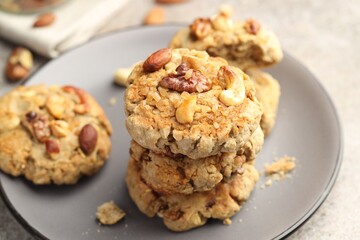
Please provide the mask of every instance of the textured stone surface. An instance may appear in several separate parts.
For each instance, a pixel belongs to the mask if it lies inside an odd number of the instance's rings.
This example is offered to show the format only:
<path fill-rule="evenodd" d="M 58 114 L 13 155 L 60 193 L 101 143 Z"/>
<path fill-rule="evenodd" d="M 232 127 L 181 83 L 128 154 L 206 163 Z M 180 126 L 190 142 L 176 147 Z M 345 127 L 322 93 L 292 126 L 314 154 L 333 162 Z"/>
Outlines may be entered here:
<path fill-rule="evenodd" d="M 184 4 L 164 6 L 166 22 L 175 22 L 188 23 L 194 18 L 201 15 L 205 16 L 213 14 L 221 3 L 229 3 L 236 7 L 236 18 L 241 19 L 252 16 L 265 23 L 275 31 L 279 37 L 284 49 L 304 63 L 319 79 L 331 96 L 337 108 L 342 121 L 345 141 L 345 148 L 343 164 L 335 186 L 327 199 L 313 217 L 292 235 L 289 239 L 357 239 L 360 234 L 360 192 L 358 188 L 360 180 L 360 165 L 357 158 L 360 154 L 360 131 L 358 120 L 360 116 L 360 82 L 358 74 L 358 69 L 360 65 L 360 2 L 356 0 L 343 1 L 333 0 L 326 1 L 296 0 L 285 1 L 281 0 L 264 1 L 258 0 L 227 1 L 213 0 L 191 0 Z M 144 16 L 149 8 L 153 5 L 153 1 L 131 0 L 127 5 L 115 18 L 99 32 L 103 33 L 134 25 L 141 24 Z M 13 218 L 0 199 L 0 239 L 32 239 Z M 10 45 L 0 40 L 0 67 L 3 65 L 10 50 Z M 0 87 L 4 87 L 4 80 L 0 75 Z M 39 63 L 45 61 L 40 58 Z"/>

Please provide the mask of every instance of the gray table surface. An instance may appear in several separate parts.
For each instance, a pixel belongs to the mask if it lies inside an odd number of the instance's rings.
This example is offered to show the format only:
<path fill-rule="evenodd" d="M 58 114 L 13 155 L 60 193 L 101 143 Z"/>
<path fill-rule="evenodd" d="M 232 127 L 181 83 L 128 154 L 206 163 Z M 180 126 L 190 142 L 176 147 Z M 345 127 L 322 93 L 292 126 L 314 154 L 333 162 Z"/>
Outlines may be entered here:
<path fill-rule="evenodd" d="M 358 160 L 360 153 L 360 129 L 359 125 L 360 113 L 360 81 L 358 73 L 360 66 L 360 1 L 356 0 L 341 1 L 337 0 L 320 0 L 316 1 L 308 0 L 291 0 L 287 1 L 279 0 L 266 1 L 256 0 L 230 0 L 226 1 L 212 0 L 191 0 L 184 4 L 164 6 L 166 15 L 166 22 L 178 22 L 187 23 L 197 16 L 209 16 L 215 13 L 221 3 L 228 3 L 235 7 L 235 19 L 241 19 L 251 17 L 255 17 L 274 30 L 280 39 L 284 49 L 304 63 L 320 80 L 332 98 L 337 108 L 343 126 L 345 145 L 343 164 L 336 183 L 328 198 L 315 214 L 299 229 L 288 239 L 359 239 L 360 233 L 360 164 Z M 129 26 L 139 25 L 147 11 L 154 5 L 153 1 L 147 0 L 130 0 L 122 10 L 108 23 L 100 30 L 99 34 L 117 30 Z M 0 198 L 0 240 L 7 239 L 33 239 L 16 221 Z M 0 39 L 0 68 L 2 68 L 13 45 Z M 0 76 L 0 88 L 9 84 Z M 47 60 L 38 56 L 35 61 L 40 64 Z"/>

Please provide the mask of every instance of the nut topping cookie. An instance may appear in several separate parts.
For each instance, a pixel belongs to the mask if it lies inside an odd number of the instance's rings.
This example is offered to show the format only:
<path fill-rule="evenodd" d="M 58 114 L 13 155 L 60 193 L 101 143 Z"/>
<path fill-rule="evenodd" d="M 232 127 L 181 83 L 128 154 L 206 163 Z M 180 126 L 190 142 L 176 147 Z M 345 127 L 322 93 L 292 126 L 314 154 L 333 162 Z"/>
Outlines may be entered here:
<path fill-rule="evenodd" d="M 157 215 L 162 218 L 166 227 L 174 231 L 184 231 L 204 225 L 208 219 L 212 218 L 222 220 L 228 219 L 238 212 L 243 204 L 250 195 L 260 175 L 251 163 L 245 163 L 243 167 L 244 169 L 243 173 L 235 176 L 230 183 L 220 183 L 211 190 L 206 192 L 199 192 L 188 195 L 181 194 L 163 195 L 156 192 L 147 185 L 142 179 L 140 172 L 141 167 L 136 160 L 130 157 L 126 178 L 127 186 L 131 197 L 141 211 L 149 217 L 153 217 Z"/>
<path fill-rule="evenodd" d="M 174 36 L 169 45 L 172 48 L 186 48 L 206 51 L 212 56 L 222 57 L 228 60 L 230 65 L 238 66 L 242 69 L 258 67 L 264 67 L 272 65 L 278 62 L 282 59 L 283 55 L 279 42 L 275 34 L 254 19 L 250 19 L 240 22 L 232 22 L 229 12 L 223 11 L 211 18 L 196 18 L 189 27 L 182 29 Z"/>
<path fill-rule="evenodd" d="M 165 154 L 171 157 L 177 154 L 185 155 L 192 159 L 203 158 L 223 152 L 236 152 L 246 143 L 259 124 L 262 113 L 261 105 L 256 98 L 253 84 L 249 77 L 238 68 L 230 66 L 224 59 L 210 57 L 206 52 L 186 49 L 161 49 L 150 56 L 143 62 L 136 65 L 128 79 L 129 85 L 125 93 L 126 126 L 131 137 L 143 147 L 160 154 Z"/>
<path fill-rule="evenodd" d="M 245 72 L 247 73 L 254 82 L 256 91 L 256 96 L 260 103 L 262 103 L 263 109 L 263 113 L 260 124 L 265 136 L 269 135 L 275 125 L 280 95 L 281 95 L 279 82 L 275 79 L 269 74 L 258 69 L 250 69 Z"/>
<path fill-rule="evenodd" d="M 261 149 L 263 142 L 264 136 L 260 126 L 251 137 L 249 141 L 241 151 L 229 153 L 220 153 L 216 155 L 205 158 L 197 159 L 193 159 L 183 156 L 179 156 L 175 158 L 171 158 L 161 154 L 157 154 L 140 146 L 134 141 L 132 141 L 130 150 L 132 158 L 136 160 L 141 167 L 139 171 L 142 178 L 147 185 L 157 192 L 166 195 L 178 193 L 185 194 L 191 194 L 195 192 L 209 191 L 217 184 L 222 181 L 226 182 L 231 180 L 233 176 L 244 169 L 241 168 L 245 161 L 252 161 Z"/>
<path fill-rule="evenodd" d="M 111 146 L 110 136 L 112 132 L 111 125 L 104 112 L 96 100 L 83 90 L 72 86 L 56 86 L 37 85 L 33 86 L 20 86 L 0 98 L 0 169 L 13 176 L 23 175 L 35 184 L 75 184 L 82 175 L 91 175 L 95 173 L 102 167 L 110 152 Z"/>

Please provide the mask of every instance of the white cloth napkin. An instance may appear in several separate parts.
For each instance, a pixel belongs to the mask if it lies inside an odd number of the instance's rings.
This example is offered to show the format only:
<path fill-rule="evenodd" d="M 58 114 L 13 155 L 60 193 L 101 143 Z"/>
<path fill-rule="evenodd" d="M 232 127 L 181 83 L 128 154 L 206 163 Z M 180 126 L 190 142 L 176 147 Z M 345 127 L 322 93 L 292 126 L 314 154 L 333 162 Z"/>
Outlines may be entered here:
<path fill-rule="evenodd" d="M 33 28 L 32 26 L 38 14 L 23 15 L 7 13 L 0 11 L 0 36 L 18 44 L 26 46 L 42 55 L 53 58 L 58 56 L 62 52 L 86 41 L 122 7 L 128 0 L 69 0 L 62 5 L 56 8 L 49 10 L 56 15 L 56 20 L 52 25 L 41 28 Z"/>

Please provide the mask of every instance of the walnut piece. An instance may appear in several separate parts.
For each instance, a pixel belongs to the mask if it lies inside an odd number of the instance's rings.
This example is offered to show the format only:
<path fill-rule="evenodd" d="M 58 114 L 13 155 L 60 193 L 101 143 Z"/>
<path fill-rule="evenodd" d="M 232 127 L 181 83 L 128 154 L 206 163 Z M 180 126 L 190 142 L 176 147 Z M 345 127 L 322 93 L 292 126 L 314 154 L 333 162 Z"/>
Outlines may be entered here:
<path fill-rule="evenodd" d="M 211 22 L 209 18 L 198 18 L 194 20 L 194 22 L 189 26 L 190 28 L 190 32 L 192 37 L 199 40 L 204 38 L 209 35 L 210 31 L 211 33 L 212 27 Z"/>
<path fill-rule="evenodd" d="M 162 79 L 159 83 L 162 87 L 180 92 L 186 92 L 190 93 L 197 92 L 205 92 L 211 89 L 212 85 L 211 80 L 204 75 L 198 70 L 190 69 L 185 63 L 181 63 L 176 69 L 176 73 L 172 73 Z"/>
<path fill-rule="evenodd" d="M 33 120 L 31 121 L 33 132 L 36 138 L 39 142 L 43 143 L 49 138 L 50 134 L 49 122 L 47 117 L 45 116 L 38 116 Z"/>

